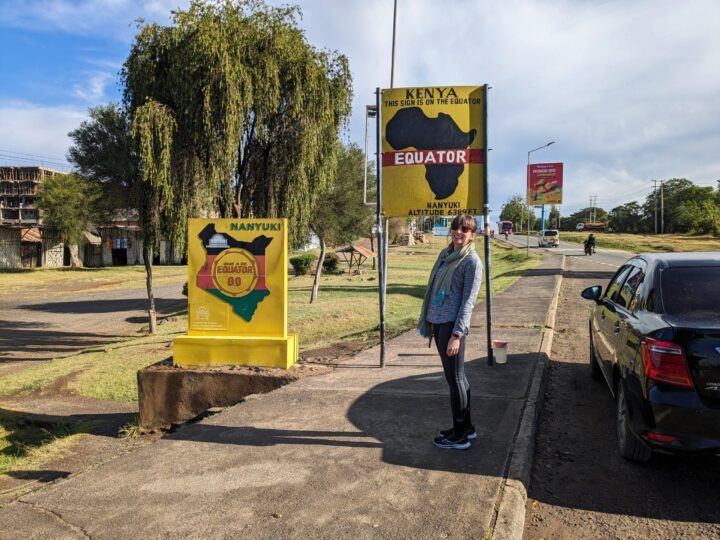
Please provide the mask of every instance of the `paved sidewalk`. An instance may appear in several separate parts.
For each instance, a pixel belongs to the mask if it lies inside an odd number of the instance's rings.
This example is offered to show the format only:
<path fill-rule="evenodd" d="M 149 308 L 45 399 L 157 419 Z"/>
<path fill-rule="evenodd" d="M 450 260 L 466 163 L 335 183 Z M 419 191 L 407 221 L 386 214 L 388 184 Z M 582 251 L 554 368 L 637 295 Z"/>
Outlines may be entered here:
<path fill-rule="evenodd" d="M 485 306 L 477 305 L 467 352 L 474 421 L 479 435 L 468 451 L 440 450 L 431 445 L 437 430 L 451 425 L 448 393 L 436 351 L 412 331 L 388 342 L 386 369 L 378 369 L 378 348 L 368 349 L 325 376 L 306 378 L 268 394 L 251 396 L 245 402 L 99 467 L 26 496 L 0 510 L 0 537 L 91 538 L 149 537 L 234 538 L 484 538 L 495 525 L 513 449 L 538 362 L 544 327 L 561 258 L 545 255 L 544 263 L 494 299 L 494 338 L 509 340 L 509 363 L 488 367 L 485 358 Z"/>

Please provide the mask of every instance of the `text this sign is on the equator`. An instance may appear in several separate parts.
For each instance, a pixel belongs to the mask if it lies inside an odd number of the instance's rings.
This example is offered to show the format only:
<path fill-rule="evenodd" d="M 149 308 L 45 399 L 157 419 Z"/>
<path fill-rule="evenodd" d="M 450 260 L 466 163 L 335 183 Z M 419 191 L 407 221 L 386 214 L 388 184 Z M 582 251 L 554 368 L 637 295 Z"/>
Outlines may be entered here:
<path fill-rule="evenodd" d="M 486 135 L 484 130 L 485 90 L 484 86 L 449 86 L 439 87 L 384 89 L 381 94 L 382 148 L 382 211 L 385 216 L 439 216 L 454 215 L 463 212 L 473 215 L 481 214 L 485 199 L 483 183 L 486 149 Z"/>

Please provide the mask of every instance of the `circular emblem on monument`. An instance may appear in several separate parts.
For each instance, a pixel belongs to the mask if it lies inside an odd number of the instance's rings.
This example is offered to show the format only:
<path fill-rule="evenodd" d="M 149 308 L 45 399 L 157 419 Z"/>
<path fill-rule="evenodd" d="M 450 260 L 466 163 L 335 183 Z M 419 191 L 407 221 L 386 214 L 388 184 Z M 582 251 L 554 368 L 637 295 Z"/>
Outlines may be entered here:
<path fill-rule="evenodd" d="M 242 297 L 253 291 L 259 279 L 259 269 L 257 261 L 251 253 L 241 248 L 228 248 L 216 257 L 212 266 L 212 279 L 217 288 L 227 295 L 234 297 Z"/>

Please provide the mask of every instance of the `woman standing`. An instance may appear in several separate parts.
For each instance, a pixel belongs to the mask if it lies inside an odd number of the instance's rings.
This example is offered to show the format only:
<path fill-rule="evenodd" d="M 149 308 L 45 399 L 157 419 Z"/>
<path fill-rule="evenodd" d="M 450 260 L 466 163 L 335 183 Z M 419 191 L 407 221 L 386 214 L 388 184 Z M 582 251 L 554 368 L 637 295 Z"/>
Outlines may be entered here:
<path fill-rule="evenodd" d="M 459 214 L 451 224 L 451 244 L 441 251 L 431 271 L 418 325 L 418 330 L 423 337 L 434 338 L 440 355 L 446 380 L 449 385 L 453 427 L 442 431 L 433 441 L 439 448 L 466 449 L 470 447 L 469 439 L 473 439 L 477 436 L 470 417 L 470 388 L 464 370 L 464 357 L 465 339 L 469 332 L 471 316 L 482 281 L 482 265 L 475 248 L 477 225 L 473 215 Z"/>

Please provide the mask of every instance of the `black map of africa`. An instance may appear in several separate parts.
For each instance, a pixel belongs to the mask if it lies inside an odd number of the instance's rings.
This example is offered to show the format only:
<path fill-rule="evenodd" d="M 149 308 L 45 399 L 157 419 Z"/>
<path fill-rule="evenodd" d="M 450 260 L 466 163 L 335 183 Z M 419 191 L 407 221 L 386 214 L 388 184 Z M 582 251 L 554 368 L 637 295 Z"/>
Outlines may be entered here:
<path fill-rule="evenodd" d="M 441 113 L 435 118 L 427 117 L 421 109 L 417 107 L 401 108 L 388 123 L 386 130 L 386 141 L 397 151 L 412 147 L 419 150 L 463 149 L 468 147 L 475 138 L 477 131 L 473 128 L 467 133 L 463 132 L 449 115 Z M 463 172 L 465 165 L 460 164 L 425 165 L 426 171 L 425 177 L 437 199 L 444 199 L 453 194 L 457 187 L 459 177 Z"/>

